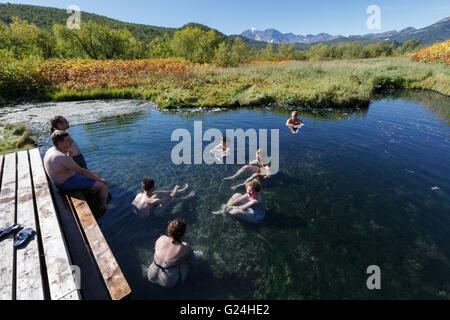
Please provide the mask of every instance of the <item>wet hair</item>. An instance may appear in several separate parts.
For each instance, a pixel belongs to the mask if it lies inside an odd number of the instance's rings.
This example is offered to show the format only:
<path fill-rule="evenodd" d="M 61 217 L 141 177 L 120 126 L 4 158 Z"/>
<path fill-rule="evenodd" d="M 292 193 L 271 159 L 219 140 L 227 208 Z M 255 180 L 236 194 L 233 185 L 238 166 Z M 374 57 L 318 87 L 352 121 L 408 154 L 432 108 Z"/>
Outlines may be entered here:
<path fill-rule="evenodd" d="M 146 191 L 150 191 L 154 186 L 154 180 L 149 178 L 146 178 L 142 180 L 143 189 Z"/>
<path fill-rule="evenodd" d="M 59 125 L 57 124 L 63 123 L 65 119 L 63 116 L 57 115 L 59 116 L 54 116 L 50 121 L 51 125 L 50 129 L 50 133 L 51 135 L 54 131 L 58 130 L 57 126 Z"/>
<path fill-rule="evenodd" d="M 64 141 L 64 140 L 69 134 L 68 132 L 59 130 L 56 130 L 51 134 L 51 138 L 54 146 L 57 147 L 57 144 Z"/>
<path fill-rule="evenodd" d="M 297 111 L 293 111 L 292 114 L 293 115 L 297 115 Z"/>
<path fill-rule="evenodd" d="M 168 235 L 174 239 L 177 242 L 181 243 L 186 230 L 187 225 L 184 219 L 182 218 L 176 218 L 175 220 L 169 221 L 169 224 L 167 230 Z"/>
<path fill-rule="evenodd" d="M 260 192 L 261 190 L 261 184 L 259 180 L 257 179 L 255 179 L 245 184 L 246 187 L 251 186 L 254 191 L 256 192 Z"/>

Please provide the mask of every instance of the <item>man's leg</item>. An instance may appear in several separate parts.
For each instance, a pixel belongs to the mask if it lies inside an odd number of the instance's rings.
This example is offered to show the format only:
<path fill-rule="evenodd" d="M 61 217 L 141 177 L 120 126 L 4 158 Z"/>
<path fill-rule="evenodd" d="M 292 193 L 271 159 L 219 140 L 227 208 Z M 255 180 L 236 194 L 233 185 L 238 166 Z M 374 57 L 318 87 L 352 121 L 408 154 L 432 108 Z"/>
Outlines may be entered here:
<path fill-rule="evenodd" d="M 242 186 L 245 186 L 246 183 L 250 182 L 255 179 L 259 177 L 261 177 L 261 175 L 257 173 L 254 174 L 247 179 L 242 183 L 231 187 L 232 190 L 236 190 L 238 188 Z"/>
<path fill-rule="evenodd" d="M 240 175 L 247 170 L 249 170 L 253 172 L 257 172 L 255 171 L 259 168 L 258 167 L 250 165 L 245 165 L 241 168 L 232 176 L 224 178 L 224 180 L 232 180 L 239 176 Z"/>
<path fill-rule="evenodd" d="M 100 182 L 96 181 L 95 183 L 90 190 L 91 191 L 100 193 L 99 194 L 99 198 L 100 196 L 101 202 L 100 209 L 107 209 L 107 205 L 108 189 L 108 185 L 104 184 Z"/>

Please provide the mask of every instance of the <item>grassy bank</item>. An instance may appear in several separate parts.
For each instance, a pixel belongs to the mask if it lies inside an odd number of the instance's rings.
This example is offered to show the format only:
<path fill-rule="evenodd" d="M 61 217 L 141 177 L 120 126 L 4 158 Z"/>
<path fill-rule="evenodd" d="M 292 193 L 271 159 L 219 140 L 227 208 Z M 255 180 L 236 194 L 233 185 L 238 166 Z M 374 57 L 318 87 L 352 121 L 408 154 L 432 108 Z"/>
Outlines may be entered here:
<path fill-rule="evenodd" d="M 28 149 L 35 146 L 35 138 L 31 135 L 30 131 L 26 129 L 25 125 L 18 125 L 4 124 L 6 125 L 0 123 L 0 154 L 4 154 L 22 150 Z"/>
<path fill-rule="evenodd" d="M 390 89 L 411 89 L 430 90 L 450 96 L 450 68 L 444 63 L 423 63 L 412 61 L 410 57 L 386 58 L 308 62 L 291 61 L 247 63 L 235 68 L 221 68 L 208 65 L 193 64 L 179 59 L 161 59 L 105 61 L 81 60 L 70 61 L 50 60 L 43 63 L 28 77 L 21 76 L 21 81 L 27 80 L 25 92 L 30 92 L 29 97 L 36 100 L 49 100 L 58 101 L 121 98 L 135 98 L 151 100 L 163 108 L 186 107 L 225 107 L 254 106 L 272 103 L 282 105 L 320 107 L 356 107 L 367 106 L 373 94 Z M 4 97 L 3 101 L 12 101 L 14 97 Z"/>
<path fill-rule="evenodd" d="M 363 106 L 368 104 L 373 93 L 388 89 L 418 89 L 431 90 L 450 95 L 450 72 L 448 66 L 441 64 L 424 64 L 412 61 L 408 58 L 383 58 L 363 60 L 341 60 L 321 62 L 285 62 L 265 64 L 248 64 L 235 68 L 220 68 L 209 66 L 188 65 L 182 70 L 171 71 L 164 73 L 158 72 L 138 73 L 128 77 L 120 72 L 110 74 L 99 71 L 98 78 L 105 81 L 87 81 L 82 76 L 65 82 L 54 83 L 55 91 L 49 95 L 54 101 L 105 98 L 141 98 L 151 100 L 163 108 L 170 108 L 179 106 L 202 107 L 229 106 L 249 106 L 276 103 L 282 105 L 305 105 L 313 107 L 342 107 Z M 122 83 L 110 84 L 115 82 L 115 78 L 120 78 Z"/>

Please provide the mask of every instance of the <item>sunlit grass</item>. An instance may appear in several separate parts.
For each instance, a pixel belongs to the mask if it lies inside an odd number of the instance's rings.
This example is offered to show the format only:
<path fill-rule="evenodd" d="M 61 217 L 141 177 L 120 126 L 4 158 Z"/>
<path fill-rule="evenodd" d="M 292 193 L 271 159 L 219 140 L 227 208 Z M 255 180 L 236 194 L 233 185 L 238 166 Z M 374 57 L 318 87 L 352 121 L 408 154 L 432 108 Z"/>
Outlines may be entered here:
<path fill-rule="evenodd" d="M 162 108 L 172 108 L 180 106 L 199 107 L 240 107 L 270 104 L 318 107 L 363 107 L 368 105 L 373 94 L 391 89 L 411 89 L 430 90 L 450 96 L 450 71 L 446 65 L 437 63 L 425 64 L 413 61 L 409 56 L 390 58 L 359 59 L 324 61 L 286 61 L 274 62 L 252 61 L 234 68 L 222 68 L 210 65 L 193 64 L 182 59 L 106 60 L 102 61 L 92 60 L 49 60 L 39 65 L 38 70 L 30 74 L 33 86 L 39 94 L 35 99 L 50 99 L 54 101 L 119 98 L 137 98 L 150 100 L 156 103 Z"/>

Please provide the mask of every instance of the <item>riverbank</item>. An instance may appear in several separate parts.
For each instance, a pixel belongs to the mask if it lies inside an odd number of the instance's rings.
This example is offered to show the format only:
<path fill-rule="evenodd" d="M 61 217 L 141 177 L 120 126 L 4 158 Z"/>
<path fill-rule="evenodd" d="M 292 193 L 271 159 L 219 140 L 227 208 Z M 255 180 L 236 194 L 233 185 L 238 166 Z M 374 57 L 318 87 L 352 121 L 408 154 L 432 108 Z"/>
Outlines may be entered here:
<path fill-rule="evenodd" d="M 29 149 L 35 146 L 36 139 L 31 133 L 23 124 L 16 125 L 10 124 L 4 124 L 0 123 L 0 155 L 17 151 Z"/>
<path fill-rule="evenodd" d="M 243 107 L 276 104 L 282 106 L 305 106 L 314 108 L 333 107 L 367 107 L 372 96 L 376 93 L 391 89 L 410 89 L 429 90 L 450 96 L 450 71 L 447 64 L 435 63 L 428 64 L 412 61 L 410 57 L 383 58 L 309 62 L 299 61 L 264 62 L 242 64 L 236 68 L 221 68 L 208 65 L 197 65 L 178 59 L 166 59 L 106 61 L 80 60 L 63 62 L 59 60 L 47 61 L 28 78 L 36 78 L 34 92 L 30 97 L 36 101 L 70 101 L 100 99 L 141 99 L 153 101 L 161 108 L 192 107 Z M 2 102 L 10 102 L 24 97 L 4 98 Z"/>
<path fill-rule="evenodd" d="M 26 130 L 31 131 L 37 144 L 45 143 L 49 138 L 49 122 L 52 117 L 59 114 L 64 115 L 70 122 L 70 126 L 82 125 L 100 121 L 106 118 L 119 117 L 146 111 L 158 109 L 155 104 L 141 100 L 110 100 L 106 101 L 100 100 L 94 101 L 86 101 L 31 103 L 7 106 L 0 109 L 0 123 L 4 123 L 6 126 L 14 128 L 26 124 Z M 6 135 L 2 138 L 2 150 L 10 152 L 17 151 L 15 145 L 17 138 L 9 130 Z"/>

